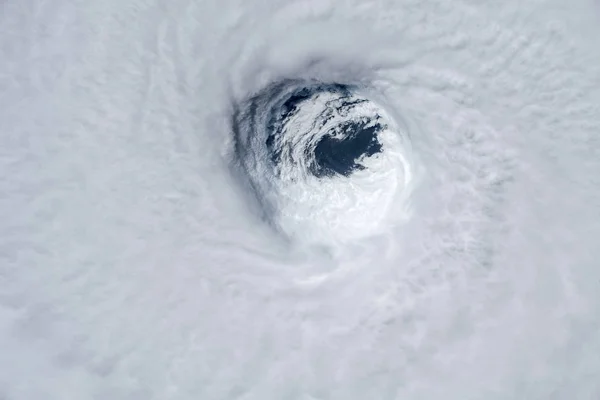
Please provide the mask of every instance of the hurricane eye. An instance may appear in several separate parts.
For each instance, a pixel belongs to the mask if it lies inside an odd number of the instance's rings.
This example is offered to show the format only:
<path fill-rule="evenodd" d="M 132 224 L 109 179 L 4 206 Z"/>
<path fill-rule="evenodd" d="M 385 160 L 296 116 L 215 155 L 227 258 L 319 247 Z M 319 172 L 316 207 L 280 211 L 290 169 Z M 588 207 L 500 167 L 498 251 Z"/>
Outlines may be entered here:
<path fill-rule="evenodd" d="M 237 156 L 272 224 L 289 238 L 312 242 L 329 243 L 352 240 L 372 235 L 385 228 L 384 220 L 393 202 L 406 202 L 411 180 L 411 156 L 407 133 L 380 104 L 370 99 L 359 87 L 337 83 L 286 81 L 267 88 L 241 105 L 239 113 L 234 119 L 235 140 L 238 148 Z"/>

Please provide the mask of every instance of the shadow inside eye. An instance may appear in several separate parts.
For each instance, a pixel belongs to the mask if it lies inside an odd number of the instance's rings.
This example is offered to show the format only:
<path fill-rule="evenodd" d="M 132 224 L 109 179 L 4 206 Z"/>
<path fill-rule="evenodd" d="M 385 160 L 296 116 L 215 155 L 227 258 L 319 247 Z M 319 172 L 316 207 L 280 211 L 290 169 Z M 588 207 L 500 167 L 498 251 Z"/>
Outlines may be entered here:
<path fill-rule="evenodd" d="M 323 136 L 314 148 L 314 160 L 309 166 L 309 171 L 316 177 L 320 178 L 325 176 L 330 177 L 336 175 L 350 176 L 354 171 L 366 169 L 359 161 L 362 158 L 369 157 L 382 151 L 382 147 L 377 135 L 381 131 L 382 127 L 378 122 L 374 124 L 370 121 L 349 121 L 340 126 L 341 133 L 341 137 L 337 137 L 329 133 Z"/>

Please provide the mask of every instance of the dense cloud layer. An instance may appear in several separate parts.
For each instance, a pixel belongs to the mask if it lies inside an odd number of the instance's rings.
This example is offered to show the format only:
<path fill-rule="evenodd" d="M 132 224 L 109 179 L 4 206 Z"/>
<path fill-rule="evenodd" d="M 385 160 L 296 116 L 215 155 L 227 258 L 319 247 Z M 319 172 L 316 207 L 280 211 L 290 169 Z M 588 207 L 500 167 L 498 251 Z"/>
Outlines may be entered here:
<path fill-rule="evenodd" d="M 497 2 L 493 5 L 466 1 L 221 1 L 99 1 L 3 1 L 0 10 L 0 351 L 0 399 L 312 399 L 584 399 L 600 397 L 600 289 L 599 251 L 600 224 L 599 79 L 598 12 L 589 1 Z M 290 81 L 337 83 L 368 89 L 356 94 L 387 114 L 374 149 L 351 174 L 318 161 L 319 142 L 314 143 L 315 164 L 303 177 L 346 183 L 361 176 L 381 179 L 370 188 L 366 178 L 354 195 L 342 196 L 335 185 L 298 186 L 289 203 L 257 187 L 265 183 L 247 162 L 270 157 L 241 158 L 232 116 L 269 85 Z M 306 210 L 300 194 L 321 192 L 326 198 L 338 196 L 349 204 L 324 217 Z M 395 151 L 408 159 L 402 168 L 370 168 L 367 163 L 385 159 Z M 408 170 L 414 179 L 407 192 L 384 183 L 387 171 L 395 171 L 390 181 L 403 183 Z M 282 207 L 304 216 L 305 225 L 280 219 Z M 310 239 L 312 246 L 298 245 L 297 237 Z M 323 202 L 313 205 L 316 213 L 327 209 Z M 380 194 L 386 202 L 370 201 Z"/>

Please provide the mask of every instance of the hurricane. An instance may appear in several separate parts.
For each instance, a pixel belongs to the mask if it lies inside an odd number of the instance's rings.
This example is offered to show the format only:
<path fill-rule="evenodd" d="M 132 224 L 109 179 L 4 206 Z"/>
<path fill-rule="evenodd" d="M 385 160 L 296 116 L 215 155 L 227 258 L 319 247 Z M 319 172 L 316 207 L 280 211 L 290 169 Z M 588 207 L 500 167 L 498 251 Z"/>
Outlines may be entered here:
<path fill-rule="evenodd" d="M 600 139 L 600 7 L 594 0 L 485 2 L 429 0 L 310 0 L 245 2 L 237 0 L 129 0 L 81 1 L 3 0 L 0 9 L 0 400 L 108 399 L 215 400 L 600 399 Z"/>

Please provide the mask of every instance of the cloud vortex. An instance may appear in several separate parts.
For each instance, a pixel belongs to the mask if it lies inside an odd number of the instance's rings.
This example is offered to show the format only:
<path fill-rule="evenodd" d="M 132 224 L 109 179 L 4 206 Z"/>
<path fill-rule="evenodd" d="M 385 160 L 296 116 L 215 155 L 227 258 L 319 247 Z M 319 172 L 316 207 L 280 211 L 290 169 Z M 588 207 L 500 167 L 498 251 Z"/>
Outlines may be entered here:
<path fill-rule="evenodd" d="M 240 105 L 233 122 L 236 144 L 236 156 L 271 224 L 289 239 L 326 245 L 354 240 L 383 232 L 392 220 L 387 218 L 391 207 L 401 205 L 405 210 L 403 217 L 408 217 L 408 201 L 413 182 L 413 164 L 409 136 L 405 126 L 392 118 L 383 106 L 371 98 L 368 88 L 342 83 L 301 80 L 287 80 L 270 85 Z"/>

